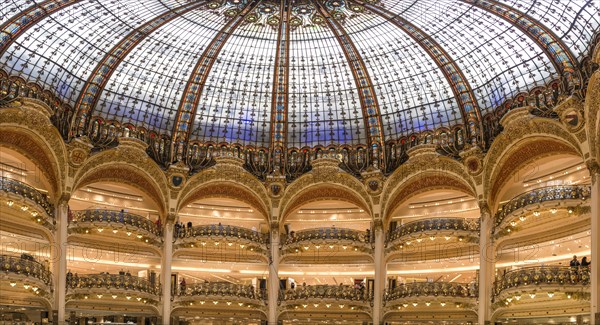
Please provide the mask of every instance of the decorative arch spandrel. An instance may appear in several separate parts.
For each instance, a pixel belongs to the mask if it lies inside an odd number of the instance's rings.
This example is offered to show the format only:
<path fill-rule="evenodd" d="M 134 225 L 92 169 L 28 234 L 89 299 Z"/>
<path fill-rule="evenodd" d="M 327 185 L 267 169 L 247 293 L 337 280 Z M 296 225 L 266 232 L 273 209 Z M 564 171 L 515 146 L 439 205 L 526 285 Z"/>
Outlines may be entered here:
<path fill-rule="evenodd" d="M 50 108 L 42 102 L 36 100 L 20 99 L 12 102 L 0 111 L 0 144 L 18 152 L 35 163 L 51 184 L 52 197 L 56 201 L 64 189 L 66 176 L 68 172 L 67 151 L 63 140 L 57 129 L 53 126 L 49 118 Z"/>

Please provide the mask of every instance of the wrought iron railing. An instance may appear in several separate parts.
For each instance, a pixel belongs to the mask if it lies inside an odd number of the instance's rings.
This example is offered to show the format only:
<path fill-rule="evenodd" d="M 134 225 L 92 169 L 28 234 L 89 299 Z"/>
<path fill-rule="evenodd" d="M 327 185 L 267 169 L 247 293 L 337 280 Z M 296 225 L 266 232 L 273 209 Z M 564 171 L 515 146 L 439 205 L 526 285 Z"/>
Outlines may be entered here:
<path fill-rule="evenodd" d="M 350 301 L 361 302 L 368 302 L 372 301 L 373 297 L 365 287 L 356 287 L 345 285 L 316 285 L 312 286 L 298 286 L 294 289 L 288 289 L 280 293 L 280 300 L 288 302 L 299 300 L 316 299 L 318 300 L 323 299 L 330 299 Z"/>
<path fill-rule="evenodd" d="M 86 223 L 107 225 L 108 227 L 116 225 L 123 226 L 139 232 L 140 230 L 155 237 L 155 238 L 160 239 L 162 235 L 162 231 L 158 226 L 158 225 L 147 218 L 139 215 L 123 211 L 109 210 L 92 209 L 88 210 L 75 211 L 73 220 L 71 222 L 70 227 L 75 228 L 80 226 L 84 228 Z M 117 229 L 121 227 L 113 227 Z"/>
<path fill-rule="evenodd" d="M 410 222 L 399 226 L 388 234 L 388 242 L 393 242 L 409 235 L 426 232 L 431 233 L 439 231 L 459 231 L 472 232 L 474 237 L 478 237 L 480 227 L 478 219 L 450 218 L 438 218 L 434 219 L 427 219 Z"/>
<path fill-rule="evenodd" d="M 501 207 L 500 211 L 497 212 L 495 218 L 495 225 L 496 227 L 500 226 L 507 216 L 508 216 L 515 211 L 530 205 L 536 205 L 544 202 L 566 200 L 585 200 L 589 198 L 591 194 L 591 188 L 587 185 L 563 185 L 559 186 L 545 187 L 532 190 L 519 195 L 512 199 Z"/>
<path fill-rule="evenodd" d="M 478 287 L 476 283 L 472 283 L 468 284 L 464 283 L 444 282 L 414 282 L 412 283 L 402 284 L 390 290 L 386 290 L 384 297 L 384 301 L 391 301 L 404 298 L 425 297 L 437 297 L 470 298 L 478 298 Z"/>
<path fill-rule="evenodd" d="M 497 296 L 505 290 L 513 288 L 521 287 L 546 285 L 569 286 L 588 286 L 590 283 L 591 268 L 587 267 L 551 266 L 538 266 L 536 267 L 527 267 L 509 271 L 497 277 L 494 283 L 494 295 Z"/>
<path fill-rule="evenodd" d="M 331 240 L 350 241 L 364 243 L 370 242 L 370 237 L 369 233 L 352 229 L 342 228 L 318 228 L 314 229 L 309 229 L 296 232 L 292 232 L 286 236 L 284 240 L 285 244 L 293 244 L 308 241 L 322 241 Z"/>
<path fill-rule="evenodd" d="M 144 278 L 130 275 L 106 274 L 97 274 L 75 275 L 67 274 L 67 288 L 70 290 L 74 290 L 81 291 L 87 289 L 98 289 L 102 290 L 115 289 L 148 294 L 158 296 L 161 294 L 161 289 L 160 284 L 151 282 Z"/>
<path fill-rule="evenodd" d="M 179 285 L 177 292 L 177 296 L 196 297 L 204 297 L 208 298 L 215 297 L 225 297 L 245 299 L 256 300 L 265 300 L 266 298 L 264 291 L 256 289 L 251 285 L 243 285 L 224 282 L 208 282 L 204 283 L 199 283 L 188 286 Z"/>
<path fill-rule="evenodd" d="M 38 280 L 50 287 L 52 286 L 52 273 L 45 267 L 40 263 L 32 259 L 14 256 L 6 255 L 0 255 L 0 260 L 1 270 L 6 273 L 10 273 L 24 275 L 29 278 L 33 278 Z"/>
<path fill-rule="evenodd" d="M 34 202 L 45 211 L 48 216 L 54 218 L 54 208 L 52 204 L 48 202 L 48 197 L 40 192 L 36 189 L 31 186 L 19 181 L 6 177 L 2 176 L 0 179 L 0 190 L 3 191 L 21 196 Z"/>
<path fill-rule="evenodd" d="M 266 235 L 254 230 L 230 225 L 212 224 L 210 225 L 200 225 L 192 227 L 191 229 L 187 228 L 175 228 L 175 237 L 180 238 L 200 237 L 221 238 L 225 239 L 230 238 L 243 239 L 260 244 L 266 244 L 268 239 Z"/>

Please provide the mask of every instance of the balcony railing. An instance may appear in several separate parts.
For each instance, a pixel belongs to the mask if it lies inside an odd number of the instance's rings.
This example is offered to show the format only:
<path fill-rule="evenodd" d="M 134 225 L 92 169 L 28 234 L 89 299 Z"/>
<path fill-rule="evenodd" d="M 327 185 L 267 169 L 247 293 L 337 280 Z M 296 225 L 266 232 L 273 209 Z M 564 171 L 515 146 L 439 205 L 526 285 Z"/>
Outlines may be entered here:
<path fill-rule="evenodd" d="M 43 194 L 33 187 L 19 181 L 10 178 L 4 177 L 0 177 L 0 191 L 11 193 L 24 198 L 32 201 L 42 209 L 50 218 L 54 219 L 54 208 L 52 204 L 48 202 L 48 197 L 44 194 Z M 14 204 L 14 201 L 8 200 L 7 204 L 11 206 Z M 48 223 L 53 225 L 53 220 L 49 220 Z M 22 206 L 21 208 L 26 210 L 29 207 Z"/>
<path fill-rule="evenodd" d="M 161 288 L 158 283 L 153 284 L 146 279 L 130 275 L 106 274 L 71 275 L 67 274 L 67 287 L 69 290 L 80 291 L 85 291 L 88 289 L 95 292 L 97 288 L 100 291 L 114 289 L 147 294 L 157 296 L 161 295 Z"/>
<path fill-rule="evenodd" d="M 478 298 L 478 287 L 476 283 L 464 284 L 466 283 L 442 282 L 415 282 L 411 283 L 403 284 L 385 292 L 384 301 L 392 301 L 405 298 L 426 297 L 436 297 L 469 298 Z"/>
<path fill-rule="evenodd" d="M 88 224 L 93 226 L 97 229 L 104 229 L 99 227 L 107 227 L 116 230 L 120 229 L 130 237 L 134 232 L 138 238 L 150 237 L 155 242 L 162 242 L 162 236 L 161 229 L 153 222 L 145 217 L 122 211 L 93 209 L 73 212 L 75 213 L 74 219 L 70 222 L 70 227 L 74 229 L 80 228 L 80 230 L 88 229 Z"/>
<path fill-rule="evenodd" d="M 495 220 L 495 225 L 496 227 L 500 226 L 507 216 L 520 209 L 530 205 L 535 205 L 550 201 L 571 200 L 585 200 L 589 198 L 591 194 L 591 188 L 587 185 L 562 185 L 535 189 L 524 193 L 517 196 L 502 206 L 501 210 L 496 213 Z"/>
<path fill-rule="evenodd" d="M 478 237 L 480 227 L 478 219 L 449 218 L 438 218 L 432 219 L 419 220 L 407 223 L 398 227 L 388 234 L 388 242 L 392 242 L 414 234 L 423 233 L 433 233 L 441 231 L 470 232 L 473 237 Z"/>
<path fill-rule="evenodd" d="M 218 225 L 212 224 L 210 225 L 201 225 L 192 227 L 191 230 L 184 228 L 175 229 L 175 237 L 182 238 L 197 238 L 204 237 L 230 239 L 243 239 L 262 245 L 267 243 L 267 236 L 256 231 L 241 227 L 228 225 Z"/>
<path fill-rule="evenodd" d="M 11 273 L 19 275 L 23 275 L 29 278 L 37 280 L 51 288 L 52 286 L 52 275 L 50 271 L 40 263 L 32 259 L 28 259 L 21 257 L 5 255 L 0 255 L 0 260 L 1 270 L 6 273 Z"/>
<path fill-rule="evenodd" d="M 580 268 L 565 266 L 540 266 L 538 267 L 528 267 L 510 271 L 502 275 L 498 276 L 494 284 L 494 295 L 497 296 L 505 290 L 513 288 L 518 288 L 530 286 L 552 285 L 557 286 L 577 286 L 581 287 L 590 285 L 591 268 L 585 267 Z"/>
<path fill-rule="evenodd" d="M 187 286 L 183 286 L 179 285 L 178 296 L 183 297 L 199 297 L 209 299 L 237 298 L 237 299 L 262 301 L 266 299 L 266 296 L 263 291 L 258 290 L 250 285 L 243 285 L 224 282 L 208 282 L 206 283 L 200 283 Z"/>
<path fill-rule="evenodd" d="M 361 243 L 369 243 L 370 238 L 369 233 L 352 229 L 340 228 L 318 228 L 314 229 L 309 229 L 296 232 L 292 232 L 285 237 L 285 244 L 291 244 L 300 243 L 306 241 L 349 241 Z"/>
<path fill-rule="evenodd" d="M 325 299 L 329 299 L 350 301 L 366 303 L 372 301 L 372 297 L 366 288 L 356 288 L 351 286 L 335 285 L 317 285 L 313 286 L 299 286 L 294 289 L 287 289 L 280 294 L 280 300 L 288 302 L 299 300 L 316 299 L 316 300 Z"/>

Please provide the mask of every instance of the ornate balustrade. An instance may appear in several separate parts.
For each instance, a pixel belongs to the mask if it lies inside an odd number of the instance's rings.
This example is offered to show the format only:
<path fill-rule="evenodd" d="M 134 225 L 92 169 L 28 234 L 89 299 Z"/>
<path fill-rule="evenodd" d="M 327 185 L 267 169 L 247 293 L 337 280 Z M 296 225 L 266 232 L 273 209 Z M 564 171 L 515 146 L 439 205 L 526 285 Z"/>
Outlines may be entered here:
<path fill-rule="evenodd" d="M 209 225 L 201 225 L 192 227 L 191 230 L 187 228 L 175 228 L 174 234 L 176 239 L 176 248 L 186 248 L 201 247 L 208 248 L 212 245 L 205 246 L 207 241 L 213 241 L 217 245 L 221 240 L 226 241 L 228 246 L 232 246 L 235 242 L 235 250 L 238 247 L 243 250 L 253 252 L 259 254 L 266 254 L 266 245 L 268 241 L 268 236 L 259 232 L 242 227 L 227 225 L 218 225 L 213 224 Z"/>
<path fill-rule="evenodd" d="M 303 230 L 296 232 L 290 232 L 290 234 L 283 236 L 282 241 L 284 244 L 284 253 L 296 252 L 300 251 L 297 246 L 307 245 L 309 243 L 314 244 L 318 249 L 321 244 L 340 244 L 342 247 L 353 246 L 355 251 L 370 251 L 371 245 L 371 237 L 368 232 L 359 231 L 354 229 L 338 228 L 332 227 L 334 228 L 319 228 Z"/>
<path fill-rule="evenodd" d="M 267 297 L 265 290 L 259 290 L 250 285 L 243 285 L 224 282 L 208 282 L 195 284 L 185 287 L 179 285 L 176 299 L 179 304 L 186 305 L 193 305 L 194 302 L 199 302 L 202 306 L 208 301 L 215 305 L 221 302 L 228 305 L 232 305 L 235 300 L 235 307 L 260 307 L 265 305 Z"/>
<path fill-rule="evenodd" d="M 478 287 L 476 283 L 469 284 L 449 282 L 412 282 L 414 283 L 401 284 L 395 288 L 394 288 L 385 292 L 384 301 L 388 302 L 405 298 L 426 297 L 441 297 L 464 298 L 478 298 Z"/>
<path fill-rule="evenodd" d="M 588 267 L 577 268 L 573 268 L 566 266 L 540 266 L 538 267 L 528 267 L 510 271 L 502 275 L 498 276 L 494 284 L 494 295 L 499 296 L 503 291 L 515 288 L 526 288 L 529 286 L 537 287 L 542 286 L 570 286 L 574 288 L 589 286 L 591 271 Z"/>
<path fill-rule="evenodd" d="M 32 288 L 33 291 L 39 294 L 38 290 L 43 290 L 39 286 L 35 286 L 34 284 L 45 285 L 42 293 L 50 293 L 52 286 L 52 273 L 40 263 L 34 260 L 21 257 L 5 255 L 0 255 L 0 261 L 1 269 L 5 275 L 1 277 L 10 279 L 12 286 L 16 285 L 16 280 L 23 281 L 26 289 Z"/>
<path fill-rule="evenodd" d="M 161 293 L 160 283 L 153 284 L 146 279 L 130 275 L 103 274 L 73 275 L 67 274 L 67 289 L 76 293 L 84 293 L 88 292 L 93 293 L 109 293 L 113 290 L 120 291 L 124 291 L 128 294 L 142 294 L 148 296 L 154 296 L 156 300 Z"/>
<path fill-rule="evenodd" d="M 495 216 L 495 227 L 499 229 L 503 222 L 509 218 L 506 218 L 516 211 L 529 206 L 538 205 L 548 202 L 554 201 L 573 200 L 578 200 L 583 201 L 589 198 L 591 194 L 591 188 L 587 185 L 563 185 L 559 186 L 546 187 L 532 190 L 519 195 L 512 199 L 501 207 L 500 211 L 497 212 Z"/>
<path fill-rule="evenodd" d="M 194 226 L 191 230 L 182 228 L 176 229 L 175 236 L 179 238 L 188 238 L 192 237 L 195 238 L 204 237 L 217 238 L 232 239 L 230 238 L 247 240 L 261 245 L 266 244 L 268 239 L 267 236 L 256 231 L 241 227 L 228 225 L 218 225 L 213 224 L 209 225 L 204 225 Z"/>
<path fill-rule="evenodd" d="M 290 289 L 283 291 L 280 295 L 280 301 L 291 302 L 300 300 L 304 301 L 305 300 L 314 299 L 318 301 L 321 300 L 342 300 L 352 302 L 366 303 L 371 302 L 373 298 L 366 288 L 359 289 L 351 286 L 329 285 L 317 285 L 313 286 L 299 286 L 294 289 Z"/>
<path fill-rule="evenodd" d="M 399 226 L 388 234 L 387 243 L 391 244 L 404 241 L 411 238 L 428 237 L 434 236 L 437 232 L 452 232 L 457 234 L 457 238 L 461 241 L 472 241 L 478 239 L 480 226 L 478 219 L 448 218 L 437 218 L 435 219 L 427 219 L 410 222 Z"/>
<path fill-rule="evenodd" d="M 120 230 L 128 236 L 134 236 L 142 240 L 156 244 L 162 243 L 162 236 L 161 229 L 152 221 L 142 216 L 122 211 L 93 209 L 74 212 L 74 216 L 70 223 L 69 228 L 73 231 L 83 233 L 88 233 L 92 231 L 102 231 L 106 228 L 110 228 L 115 233 Z"/>
<path fill-rule="evenodd" d="M 54 222 L 54 206 L 48 201 L 48 197 L 40 192 L 36 189 L 22 182 L 6 177 L 0 177 L 0 192 L 4 192 L 6 195 L 6 203 L 10 208 L 16 203 L 15 199 L 23 199 L 30 202 L 38 207 L 38 209 L 31 209 L 30 204 L 26 202 L 19 203 L 21 210 L 25 211 L 30 210 L 30 212 L 35 221 L 44 225 L 49 228 L 53 228 Z"/>

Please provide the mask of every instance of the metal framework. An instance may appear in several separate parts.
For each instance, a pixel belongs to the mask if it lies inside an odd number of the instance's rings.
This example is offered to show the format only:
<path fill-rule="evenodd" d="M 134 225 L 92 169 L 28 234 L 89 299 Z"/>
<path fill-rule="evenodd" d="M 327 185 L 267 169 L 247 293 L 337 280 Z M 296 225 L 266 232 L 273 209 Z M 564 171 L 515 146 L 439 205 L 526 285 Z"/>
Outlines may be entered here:
<path fill-rule="evenodd" d="M 374 88 L 371 79 L 361 56 L 350 38 L 340 23 L 335 20 L 324 6 L 318 1 L 313 1 L 314 6 L 324 17 L 326 22 L 336 37 L 351 68 L 355 81 L 361 103 L 361 107 L 367 128 L 368 137 L 370 146 L 377 146 L 381 148 L 385 139 L 383 133 L 381 126 L 381 116 Z M 381 161 L 385 161 L 383 156 L 384 151 L 380 150 L 381 157 Z"/>
<path fill-rule="evenodd" d="M 218 32 L 210 43 L 203 52 L 188 80 L 184 91 L 182 95 L 173 130 L 172 136 L 176 146 L 181 147 L 189 140 L 192 130 L 194 117 L 197 109 L 200 98 L 211 69 L 218 57 L 218 55 L 232 33 L 243 21 L 245 16 L 258 6 L 262 1 L 251 1 L 224 25 L 222 29 Z"/>
<path fill-rule="evenodd" d="M 28 8 L 24 11 L 13 17 L 0 26 L 0 58 L 14 41 L 32 26 L 38 23 L 54 13 L 69 6 L 84 1 L 80 0 L 48 0 L 37 4 L 35 4 Z"/>
<path fill-rule="evenodd" d="M 275 164 L 280 161 L 285 150 L 287 137 L 287 118 L 289 66 L 289 47 L 290 27 L 289 23 L 292 9 L 289 4 L 289 0 L 283 0 L 280 9 L 280 21 L 278 33 L 277 48 L 274 72 L 271 112 L 271 123 L 270 127 L 271 143 L 275 156 Z"/>
<path fill-rule="evenodd" d="M 468 125 L 473 122 L 477 125 L 479 131 L 478 134 L 471 134 L 470 137 L 477 136 L 484 141 L 483 136 L 481 112 L 470 84 L 459 67 L 446 51 L 430 36 L 416 26 L 400 16 L 395 14 L 380 6 L 376 6 L 362 1 L 352 0 L 368 9 L 372 12 L 380 16 L 401 29 L 419 44 L 429 55 L 437 65 L 444 75 L 451 87 L 460 107 L 464 123 Z"/>
<path fill-rule="evenodd" d="M 572 76 L 578 66 L 577 60 L 568 47 L 549 29 L 526 13 L 505 5 L 493 0 L 460 0 L 466 3 L 475 6 L 493 14 L 505 20 L 513 25 L 526 34 L 529 38 L 540 46 L 551 60 L 556 70 L 561 72 L 564 75 Z"/>
<path fill-rule="evenodd" d="M 85 126 L 89 121 L 98 100 L 104 88 L 115 70 L 123 60 L 136 46 L 153 32 L 165 24 L 178 17 L 188 12 L 205 6 L 209 1 L 204 0 L 197 2 L 189 2 L 181 6 L 160 15 L 132 31 L 115 46 L 107 52 L 103 59 L 99 62 L 86 82 L 78 98 L 75 108 L 76 114 L 71 124 L 73 128 L 80 128 Z"/>

